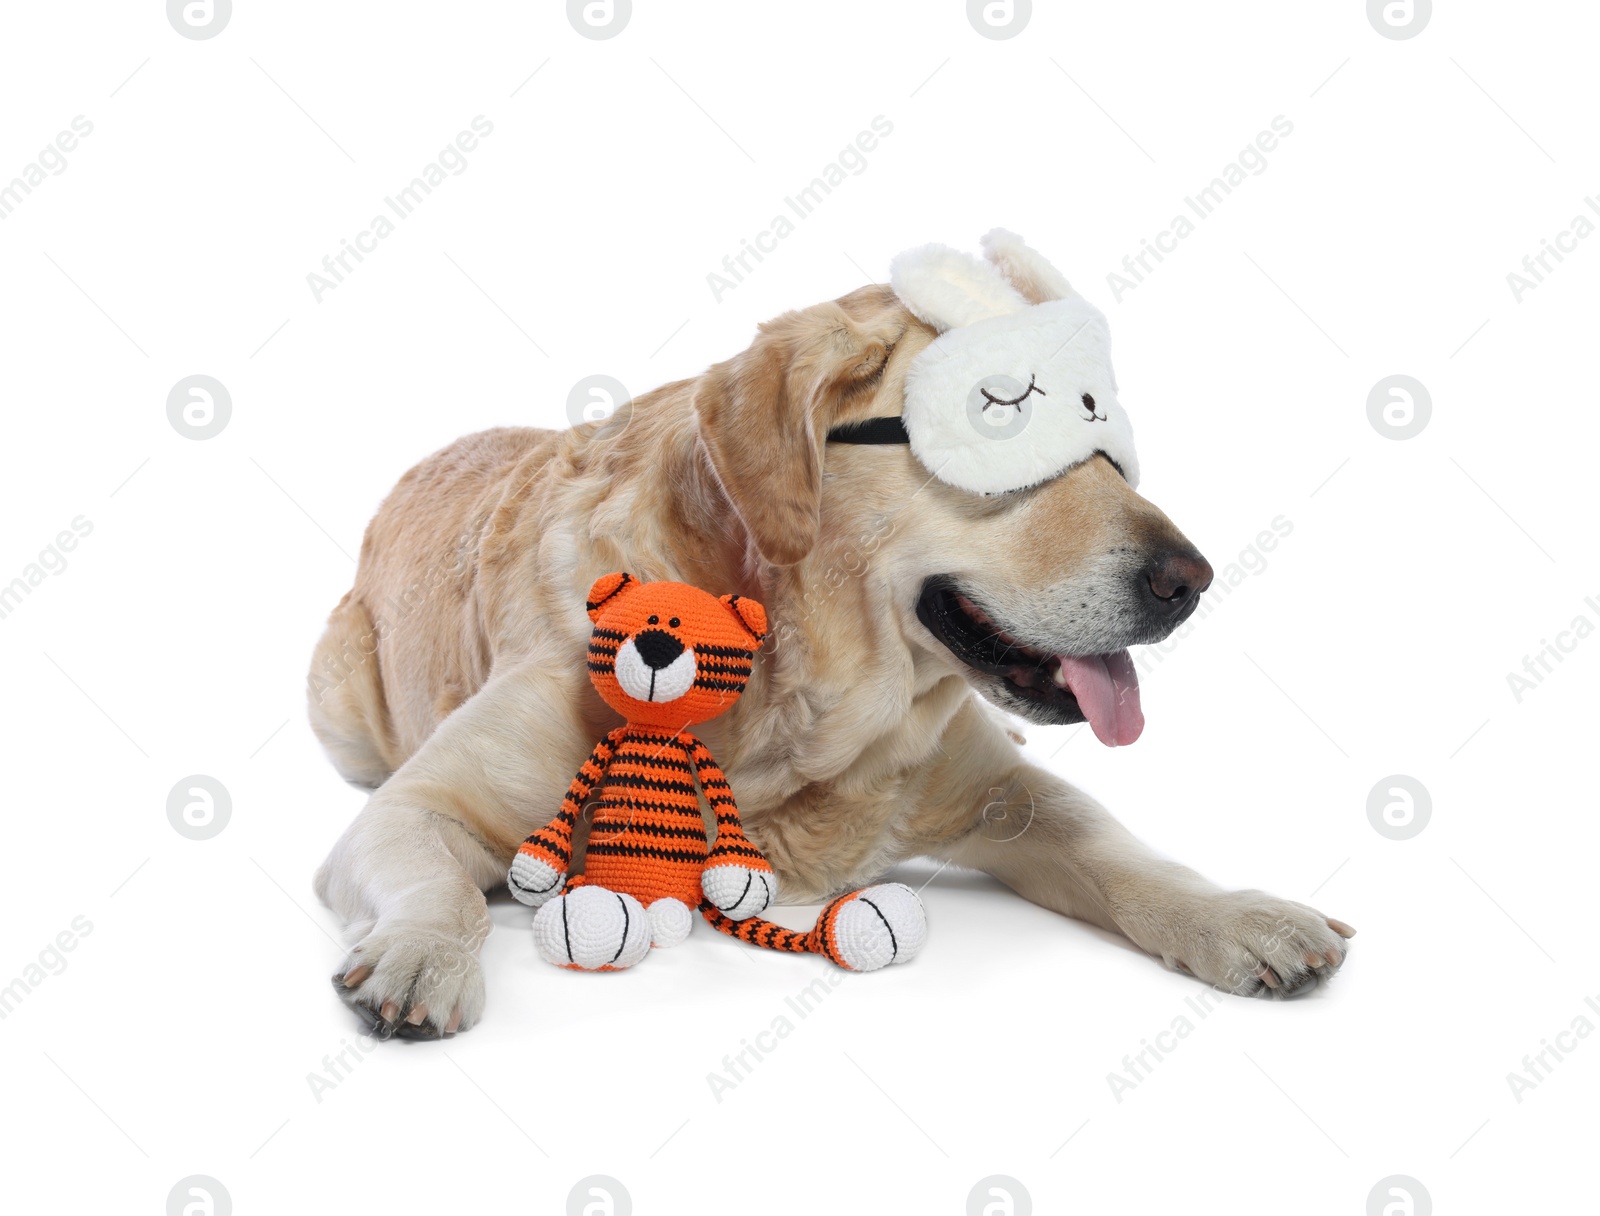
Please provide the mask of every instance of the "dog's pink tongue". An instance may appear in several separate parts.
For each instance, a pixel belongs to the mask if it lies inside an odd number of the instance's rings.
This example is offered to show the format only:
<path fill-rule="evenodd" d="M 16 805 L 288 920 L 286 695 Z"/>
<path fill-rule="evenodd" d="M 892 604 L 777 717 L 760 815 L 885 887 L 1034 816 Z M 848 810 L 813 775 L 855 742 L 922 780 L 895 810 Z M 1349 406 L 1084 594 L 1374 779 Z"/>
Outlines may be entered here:
<path fill-rule="evenodd" d="M 1078 656 L 1058 656 L 1059 671 L 1055 681 L 1073 694 L 1098 740 L 1108 746 L 1128 745 L 1137 740 L 1144 726 L 1137 675 L 1127 649 L 1104 655 Z"/>

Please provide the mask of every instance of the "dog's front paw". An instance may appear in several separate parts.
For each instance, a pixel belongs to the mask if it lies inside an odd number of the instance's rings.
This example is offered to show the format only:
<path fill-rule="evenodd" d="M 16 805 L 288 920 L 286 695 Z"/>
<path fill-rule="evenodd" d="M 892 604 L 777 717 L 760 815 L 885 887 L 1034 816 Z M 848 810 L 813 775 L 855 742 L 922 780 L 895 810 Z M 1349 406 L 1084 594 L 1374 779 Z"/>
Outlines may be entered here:
<path fill-rule="evenodd" d="M 1285 997 L 1304 990 L 1339 970 L 1349 949 L 1345 942 L 1356 930 L 1305 905 L 1247 889 L 1210 896 L 1182 918 L 1173 943 L 1162 951 L 1163 962 L 1235 995 Z"/>
<path fill-rule="evenodd" d="M 702 873 L 701 884 L 704 895 L 722 914 L 735 921 L 741 921 L 765 911 L 774 902 L 776 891 L 775 875 L 769 870 L 759 870 L 736 864 L 710 866 Z"/>
<path fill-rule="evenodd" d="M 356 943 L 339 972 L 332 977 L 334 988 L 379 1038 L 399 1037 L 431 1039 L 469 1028 L 481 1017 L 485 1002 L 485 988 L 477 952 L 489 925 L 486 916 L 481 927 L 475 925 L 458 934 L 397 922 L 377 924 Z"/>

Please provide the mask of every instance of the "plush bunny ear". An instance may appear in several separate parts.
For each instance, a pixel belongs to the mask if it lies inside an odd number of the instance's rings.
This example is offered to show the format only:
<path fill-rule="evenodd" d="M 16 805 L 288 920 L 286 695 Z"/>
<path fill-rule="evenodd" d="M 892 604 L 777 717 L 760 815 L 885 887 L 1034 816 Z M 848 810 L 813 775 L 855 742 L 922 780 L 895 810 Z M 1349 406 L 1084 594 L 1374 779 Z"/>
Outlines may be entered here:
<path fill-rule="evenodd" d="M 595 581 L 588 594 L 585 610 L 592 621 L 597 621 L 601 612 L 619 596 L 639 586 L 638 580 L 626 572 L 617 572 L 604 575 Z"/>
<path fill-rule="evenodd" d="M 1019 312 L 1028 306 L 1028 302 L 994 265 L 963 252 L 942 245 L 931 244 L 897 254 L 891 263 L 890 284 L 901 301 L 918 317 L 941 332 L 997 316 Z"/>
<path fill-rule="evenodd" d="M 760 603 L 738 595 L 723 595 L 720 600 L 739 620 L 741 624 L 753 637 L 758 645 L 764 640 L 768 630 L 768 624 L 765 610 Z"/>
<path fill-rule="evenodd" d="M 1002 228 L 995 228 L 982 237 L 980 242 L 986 257 L 1029 302 L 1035 304 L 1077 296 L 1066 277 L 1041 255 L 1026 244 L 1021 236 Z"/>

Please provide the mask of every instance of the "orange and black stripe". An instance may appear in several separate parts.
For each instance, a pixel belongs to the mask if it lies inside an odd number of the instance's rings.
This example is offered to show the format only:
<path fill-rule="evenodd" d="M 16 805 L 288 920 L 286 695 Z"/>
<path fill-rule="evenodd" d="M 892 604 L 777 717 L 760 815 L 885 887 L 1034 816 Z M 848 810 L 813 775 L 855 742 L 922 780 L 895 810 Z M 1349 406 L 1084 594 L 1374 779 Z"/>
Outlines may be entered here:
<path fill-rule="evenodd" d="M 615 630 L 597 628 L 592 632 L 588 648 L 588 670 L 593 673 L 614 675 L 616 654 L 629 635 Z"/>
<path fill-rule="evenodd" d="M 730 785 L 711 753 L 699 739 L 692 736 L 682 736 L 688 745 L 688 756 L 693 765 L 707 802 L 716 817 L 717 829 L 715 840 L 708 854 L 708 866 L 723 864 L 739 864 L 753 870 L 769 872 L 771 867 L 762 853 L 745 835 Z"/>
<path fill-rule="evenodd" d="M 850 969 L 837 948 L 834 932 L 839 910 L 859 893 L 852 892 L 835 899 L 824 908 L 812 929 L 806 932 L 790 930 L 757 917 L 736 921 L 727 917 L 706 900 L 701 901 L 700 910 L 704 919 L 720 932 L 750 944 L 764 948 L 795 953 L 820 954 L 841 967 Z"/>
<path fill-rule="evenodd" d="M 597 786 L 606 779 L 608 770 L 626 733 L 626 728 L 616 728 L 599 742 L 572 779 L 559 812 L 549 824 L 527 838 L 519 848 L 519 853 L 530 854 L 550 865 L 559 872 L 565 872 L 570 867 L 573 831 L 585 804 Z"/>
<path fill-rule="evenodd" d="M 700 876 L 708 856 L 707 837 L 689 748 L 698 741 L 689 736 L 645 727 L 624 727 L 600 790 L 586 853 L 585 881 L 632 894 L 647 906 L 658 898 L 673 897 L 693 907 L 700 901 Z"/>
<path fill-rule="evenodd" d="M 700 688 L 742 694 L 747 686 L 753 667 L 753 652 L 743 648 L 703 644 L 694 646 L 696 673 L 693 685 Z"/>

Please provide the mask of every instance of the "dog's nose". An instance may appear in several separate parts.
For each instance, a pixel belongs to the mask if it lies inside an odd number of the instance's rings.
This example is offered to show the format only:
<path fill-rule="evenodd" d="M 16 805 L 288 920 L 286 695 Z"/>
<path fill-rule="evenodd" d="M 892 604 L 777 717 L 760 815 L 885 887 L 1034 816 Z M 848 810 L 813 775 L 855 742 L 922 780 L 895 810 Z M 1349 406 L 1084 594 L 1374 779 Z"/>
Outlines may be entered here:
<path fill-rule="evenodd" d="M 1143 580 L 1149 592 L 1148 604 L 1158 615 L 1170 617 L 1187 611 L 1212 581 L 1213 569 L 1199 552 L 1191 551 L 1184 552 L 1168 552 L 1158 555 L 1144 571 Z"/>
<path fill-rule="evenodd" d="M 648 629 L 635 636 L 634 644 L 641 657 L 650 668 L 659 670 L 668 666 L 682 654 L 685 648 L 679 640 L 667 632 L 656 629 Z"/>

